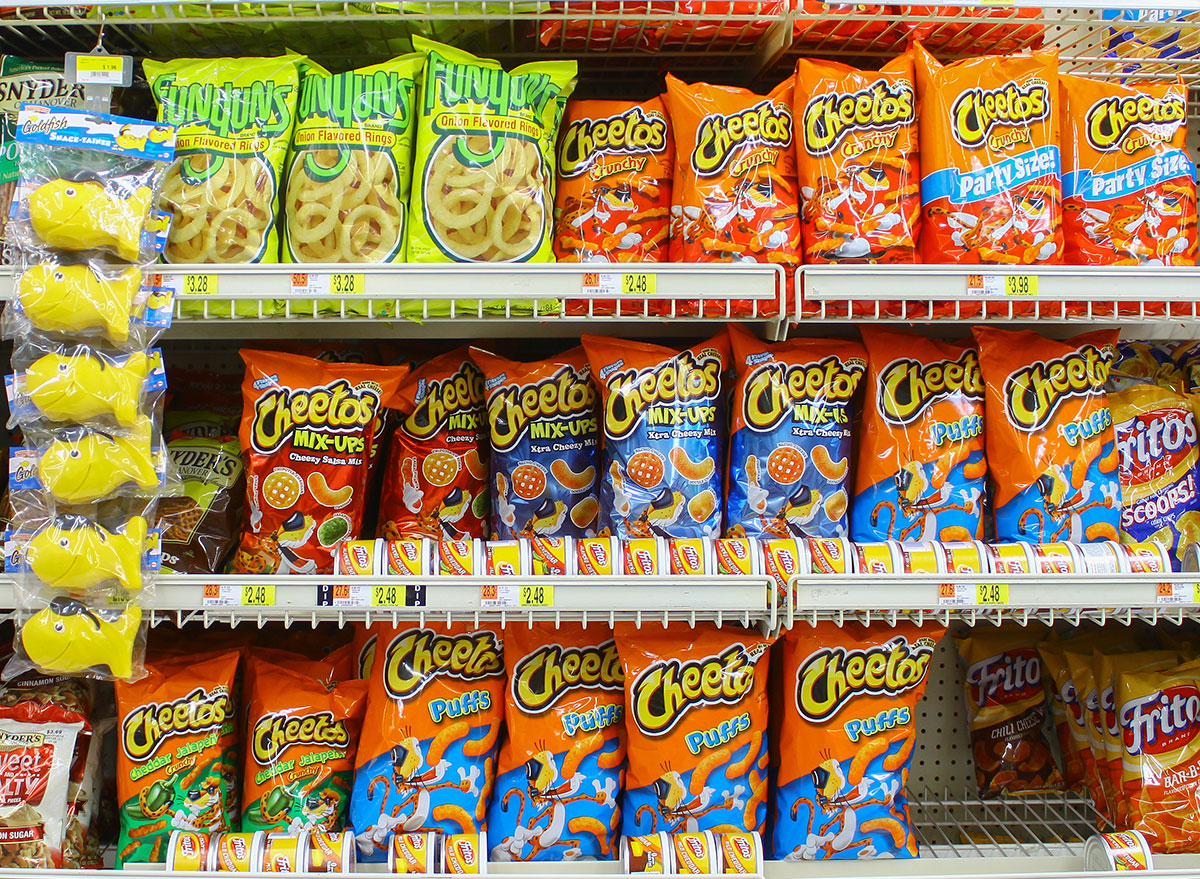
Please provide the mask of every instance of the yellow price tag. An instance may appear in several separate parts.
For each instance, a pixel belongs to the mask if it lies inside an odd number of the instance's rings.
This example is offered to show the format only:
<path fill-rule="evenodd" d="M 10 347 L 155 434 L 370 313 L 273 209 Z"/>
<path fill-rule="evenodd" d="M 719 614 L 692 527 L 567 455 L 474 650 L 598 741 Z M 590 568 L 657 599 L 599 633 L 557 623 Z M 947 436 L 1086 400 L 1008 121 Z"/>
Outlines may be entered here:
<path fill-rule="evenodd" d="M 1009 601 L 1009 584 L 989 583 L 987 584 L 977 584 L 976 591 L 976 604 L 994 606 L 1007 605 Z"/>
<path fill-rule="evenodd" d="M 1006 296 L 1021 297 L 1034 297 L 1038 296 L 1039 279 L 1037 275 L 1006 275 L 1004 282 L 1004 292 Z"/>
<path fill-rule="evenodd" d="M 76 57 L 76 72 L 121 72 L 123 67 L 122 56 L 94 55 L 82 54 Z"/>
<path fill-rule="evenodd" d="M 406 605 L 406 587 L 393 584 L 373 584 L 371 594 L 371 605 L 379 607 L 400 607 Z"/>
<path fill-rule="evenodd" d="M 621 293 L 627 295 L 656 295 L 656 275 L 647 273 L 621 274 Z"/>
<path fill-rule="evenodd" d="M 1193 598 L 1192 600 L 1194 604 L 1200 604 L 1200 583 L 1193 583 Z"/>
<path fill-rule="evenodd" d="M 520 606 L 542 607 L 554 606 L 554 586 L 550 584 L 544 585 L 521 585 L 520 590 L 519 602 Z"/>
<path fill-rule="evenodd" d="M 197 275 L 190 274 L 183 277 L 182 293 L 186 295 L 215 295 L 218 290 L 218 275 L 201 274 Z"/>
<path fill-rule="evenodd" d="M 365 278 L 364 274 L 340 273 L 330 274 L 329 291 L 331 295 L 358 296 L 363 294 L 365 290 Z"/>
<path fill-rule="evenodd" d="M 275 606 L 276 588 L 274 584 L 243 584 L 241 605 L 245 606 L 262 607 Z"/>

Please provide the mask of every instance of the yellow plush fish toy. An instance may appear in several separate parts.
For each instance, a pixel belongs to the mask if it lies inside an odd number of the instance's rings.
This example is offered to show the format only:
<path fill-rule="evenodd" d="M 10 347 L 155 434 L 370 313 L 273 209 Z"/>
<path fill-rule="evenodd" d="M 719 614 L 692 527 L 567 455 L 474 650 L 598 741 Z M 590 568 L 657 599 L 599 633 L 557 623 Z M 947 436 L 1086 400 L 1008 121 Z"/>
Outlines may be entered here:
<path fill-rule="evenodd" d="M 76 334 L 100 328 L 114 344 L 122 345 L 128 340 L 131 320 L 135 313 L 135 301 L 142 282 L 142 271 L 136 267 L 131 267 L 112 279 L 100 276 L 87 265 L 62 265 L 54 263 L 42 263 L 31 267 L 20 275 L 16 291 L 25 315 L 36 328 L 46 331 Z"/>
<path fill-rule="evenodd" d="M 49 606 L 35 613 L 21 628 L 19 635 L 21 645 L 29 659 L 44 672 L 70 674 L 107 671 L 113 678 L 126 679 L 132 676 L 134 644 L 142 618 L 141 608 L 133 604 L 117 607 L 91 608 L 74 599 L 59 597 L 51 601 Z"/>
<path fill-rule="evenodd" d="M 85 353 L 64 355 L 48 354 L 33 362 L 24 373 L 24 391 L 38 411 L 51 420 L 80 423 L 102 416 L 111 416 L 123 427 L 133 426 L 139 417 L 142 391 L 150 370 L 150 357 L 143 352 L 131 354 L 120 365 Z"/>
<path fill-rule="evenodd" d="M 37 469 L 42 488 L 56 499 L 69 504 L 89 503 L 112 495 L 119 487 L 132 483 L 142 490 L 152 489 L 160 483 L 149 436 L 123 437 L 93 432 L 77 440 L 61 439 L 52 443 L 41 457 Z"/>
<path fill-rule="evenodd" d="M 30 223 L 37 236 L 49 246 L 65 250 L 78 251 L 104 248 L 113 250 L 121 259 L 132 261 L 138 258 L 141 246 L 141 234 L 152 202 L 152 191 L 147 187 L 140 187 L 127 196 L 108 190 L 99 182 L 56 179 L 37 187 L 29 197 Z"/>
<path fill-rule="evenodd" d="M 30 539 L 25 549 L 26 562 L 33 573 L 40 581 L 53 589 L 78 593 L 115 579 L 129 592 L 142 589 L 142 562 L 148 528 L 147 520 L 139 516 L 133 517 L 120 531 L 112 532 L 81 516 L 64 516 L 42 529 Z"/>

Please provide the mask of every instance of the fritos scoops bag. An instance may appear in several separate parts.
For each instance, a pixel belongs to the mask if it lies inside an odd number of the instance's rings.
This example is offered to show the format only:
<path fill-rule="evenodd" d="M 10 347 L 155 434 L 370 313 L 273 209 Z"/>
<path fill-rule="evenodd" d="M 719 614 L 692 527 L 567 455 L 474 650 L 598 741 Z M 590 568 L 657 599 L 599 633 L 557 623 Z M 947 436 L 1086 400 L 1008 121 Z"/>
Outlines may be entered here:
<path fill-rule="evenodd" d="M 1195 265 L 1197 256 L 1197 218 L 1195 168 L 1186 148 L 1188 93 L 1183 81 L 1153 83 L 1138 80 L 1125 84 L 1061 75 L 1064 215 L 1065 262 L 1072 265 Z"/>
<path fill-rule="evenodd" d="M 489 537 L 488 464 L 484 456 L 487 442 L 484 403 L 484 373 L 471 359 L 469 347 L 461 347 L 428 361 L 413 371 L 400 387 L 391 405 L 399 411 L 385 464 L 377 530 L 383 538 L 427 537 L 438 541 Z"/>
<path fill-rule="evenodd" d="M 943 66 L 918 43 L 914 47 L 919 99 L 923 219 L 921 242 L 924 263 L 1003 264 L 1058 264 L 1062 254 L 1057 55 L 1054 49 L 1010 56 L 986 55 Z"/>
<path fill-rule="evenodd" d="M 631 836 L 660 832 L 703 831 L 762 832 L 767 810 L 767 688 L 769 640 L 755 630 L 701 623 L 690 629 L 639 628 L 630 622 L 616 626 L 616 639 L 624 673 L 629 766 L 622 805 L 622 835 Z"/>
<path fill-rule="evenodd" d="M 982 538 L 984 483 L 987 465 L 984 455 L 984 385 L 975 348 L 927 338 L 918 334 L 864 327 L 860 329 L 868 357 L 867 390 L 861 425 L 854 501 L 851 507 L 851 536 L 854 541 L 962 541 Z"/>
<path fill-rule="evenodd" d="M 177 829 L 204 833 L 233 830 L 238 813 L 237 708 L 233 695 L 240 654 L 239 650 L 198 657 L 191 654 L 147 660 L 145 677 L 134 683 L 116 681 L 119 736 L 117 786 L 121 825 L 117 853 L 118 868 L 124 863 L 165 862 L 170 832 Z"/>
<path fill-rule="evenodd" d="M 340 541 L 360 537 L 367 492 L 368 460 L 372 452 L 374 424 L 384 405 L 395 395 L 408 367 L 383 367 L 328 363 L 293 354 L 243 349 L 240 353 L 247 366 L 243 386 L 244 409 L 239 435 L 247 470 L 247 515 L 240 546 L 233 559 L 233 572 L 257 574 L 292 573 L 311 574 L 333 571 L 333 550 Z"/>
<path fill-rule="evenodd" d="M 412 832 L 473 833 L 485 828 L 485 812 L 493 784 L 497 740 L 502 726 L 505 679 L 501 639 L 495 630 L 463 626 L 379 629 L 362 736 L 359 740 L 349 821 L 355 831 L 360 861 L 385 862 L 392 834 Z"/>
<path fill-rule="evenodd" d="M 905 53 L 876 71 L 859 70 L 841 63 L 800 58 L 796 67 L 796 114 L 801 130 L 796 140 L 800 190 L 803 201 L 803 234 L 805 263 L 915 263 L 921 211 L 917 135 L 917 102 L 911 53 Z"/>
<path fill-rule="evenodd" d="M 1200 446 L 1193 400 L 1176 392 L 1152 385 L 1138 384 L 1108 396 L 1114 422 L 1122 502 L 1120 521 L 1121 540 L 1129 544 L 1152 539 L 1167 548 L 1179 570 L 1184 545 L 1200 541 L 1200 488 L 1197 484 L 1197 467 L 1200 462 Z"/>
<path fill-rule="evenodd" d="M 1077 543 L 1117 539 L 1120 497 L 1112 418 L 1104 388 L 1113 359 L 1117 333 L 1109 330 L 1084 334 L 1065 341 L 1050 340 L 1033 331 L 1010 331 L 976 326 L 974 333 L 986 388 L 985 420 L 987 459 L 992 482 L 996 540 L 1034 543 L 1067 541 Z"/>
<path fill-rule="evenodd" d="M 492 861 L 550 861 L 615 858 L 620 820 L 619 799 L 625 761 L 624 687 L 620 660 L 611 630 L 601 626 L 566 623 L 511 627 L 505 634 L 505 661 L 509 684 L 505 710 L 508 737 L 500 751 L 496 786 L 486 818 Z"/>
<path fill-rule="evenodd" d="M 727 536 L 778 537 L 801 536 L 825 537 L 846 535 L 851 427 L 854 421 L 853 397 L 868 366 L 864 346 L 847 340 L 795 339 L 773 344 L 764 342 L 734 323 L 729 327 L 737 380 L 732 399 L 731 434 L 726 506 Z"/>
<path fill-rule="evenodd" d="M 601 399 L 604 463 L 600 484 L 601 532 L 623 538 L 650 537 L 718 537 L 721 531 L 721 505 L 726 426 L 722 377 L 730 357 L 727 332 L 682 351 L 648 343 L 587 335 L 581 337 Z"/>
<path fill-rule="evenodd" d="M 594 537 L 598 527 L 597 477 L 599 470 L 599 436 L 597 396 L 584 348 L 577 347 L 554 357 L 531 363 L 515 362 L 472 348 L 470 353 L 477 366 L 484 371 L 491 454 L 493 497 L 490 531 L 495 539 L 540 536 Z"/>
<path fill-rule="evenodd" d="M 911 831 L 905 787 L 916 736 L 915 710 L 924 690 L 928 668 L 944 629 L 904 623 L 891 627 L 825 623 L 790 630 L 784 637 L 783 695 L 781 741 L 789 744 L 783 748 L 776 786 L 773 858 L 783 860 L 846 859 L 881 857 L 916 858 L 918 841 Z"/>

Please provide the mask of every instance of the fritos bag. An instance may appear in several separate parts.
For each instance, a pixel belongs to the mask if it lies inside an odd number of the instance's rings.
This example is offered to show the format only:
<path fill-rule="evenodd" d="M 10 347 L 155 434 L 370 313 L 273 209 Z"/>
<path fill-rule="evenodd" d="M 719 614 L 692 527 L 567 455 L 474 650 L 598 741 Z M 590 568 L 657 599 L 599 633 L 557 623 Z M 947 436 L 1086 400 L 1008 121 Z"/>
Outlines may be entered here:
<path fill-rule="evenodd" d="M 1107 388 L 1110 394 L 1134 384 L 1150 383 L 1182 393 L 1186 382 L 1184 374 L 1176 360 L 1176 353 L 1171 346 L 1146 341 L 1123 339 L 1117 342 L 1116 354 Z"/>
<path fill-rule="evenodd" d="M 796 139 L 800 190 L 803 201 L 803 234 L 805 263 L 915 263 L 921 208 L 917 137 L 917 102 L 911 53 L 906 53 L 884 65 L 878 72 L 859 70 L 838 62 L 799 59 L 796 68 L 795 117 L 800 120 L 800 134 Z"/>
<path fill-rule="evenodd" d="M 408 372 L 407 367 L 366 367 L 350 364 L 332 364 L 293 354 L 243 349 L 240 353 L 247 366 L 243 386 L 244 409 L 239 436 L 246 462 L 247 516 L 239 550 L 233 556 L 234 573 L 332 573 L 334 548 L 341 540 L 360 537 L 367 492 L 368 461 L 372 452 L 375 421 Z"/>
<path fill-rule="evenodd" d="M 730 454 L 726 504 L 727 536 L 779 537 L 800 536 L 846 536 L 851 428 L 854 418 L 853 398 L 868 365 L 864 346 L 847 340 L 797 339 L 771 344 L 733 323 L 729 328 L 737 379 L 732 399 Z"/>
<path fill-rule="evenodd" d="M 1059 142 L 1057 55 L 1052 48 L 1029 54 L 982 56 L 943 66 L 918 43 L 914 47 L 920 107 L 919 118 L 922 175 L 921 194 L 924 216 L 920 239 L 924 263 L 1005 264 L 1056 264 L 1061 262 L 1063 242 Z"/>
<path fill-rule="evenodd" d="M 505 708 L 507 738 L 500 751 L 495 789 L 487 815 L 491 860 L 550 861 L 615 858 L 620 824 L 619 798 L 625 766 L 624 688 L 621 664 L 611 630 L 601 626 L 566 623 L 512 627 L 505 636 L 505 660 L 509 686 Z"/>
<path fill-rule="evenodd" d="M 1195 265 L 1197 256 L 1197 218 L 1195 168 L 1186 148 L 1188 92 L 1183 80 L 1157 83 L 1136 80 L 1127 84 L 1062 75 L 1063 207 L 1064 211 L 1065 261 L 1073 265 Z"/>
<path fill-rule="evenodd" d="M 1068 647 L 1063 654 L 1076 691 L 1083 729 L 1083 746 L 1086 750 L 1083 762 L 1085 773 L 1085 785 L 1099 819 L 1098 827 L 1114 827 L 1116 807 L 1108 773 L 1105 770 L 1105 757 L 1103 749 L 1103 718 L 1099 700 L 1099 687 L 1091 653 L 1077 653 Z"/>
<path fill-rule="evenodd" d="M 162 659 L 148 658 L 145 677 L 135 683 L 116 681 L 119 738 L 117 784 L 121 824 L 116 864 L 165 862 L 170 832 L 177 829 L 204 833 L 233 830 L 238 814 L 237 706 L 233 692 L 241 652 L 237 650 L 198 657 L 191 653 Z"/>
<path fill-rule="evenodd" d="M 767 688 L 769 640 L 755 630 L 704 623 L 689 629 L 639 628 L 630 622 L 616 625 L 616 639 L 624 674 L 629 766 L 622 805 L 622 835 L 631 836 L 660 832 L 719 830 L 762 833 L 767 810 Z"/>
<path fill-rule="evenodd" d="M 910 827 L 905 787 L 916 738 L 916 707 L 924 690 L 928 668 L 944 629 L 904 623 L 889 628 L 823 622 L 814 627 L 796 627 L 784 636 L 783 700 L 781 737 L 784 744 L 775 791 L 774 858 L 781 860 L 847 859 L 881 857 L 916 858 L 918 842 Z"/>
<path fill-rule="evenodd" d="M 344 829 L 354 768 L 354 753 L 366 706 L 367 680 L 351 680 L 332 683 L 252 654 L 247 661 L 245 766 L 243 774 L 242 831 L 266 830 L 279 832 L 320 831 L 338 832 Z"/>
<path fill-rule="evenodd" d="M 866 397 L 861 424 L 854 501 L 851 507 L 851 538 L 856 541 L 906 540 L 921 541 L 952 541 L 982 539 L 982 513 L 987 463 L 984 454 L 984 388 L 976 349 L 907 332 L 864 327 L 860 329 L 866 347 L 868 364 Z"/>
<path fill-rule="evenodd" d="M 539 536 L 593 537 L 598 527 L 599 510 L 597 480 L 600 462 L 597 394 L 584 348 L 577 347 L 554 357 L 531 363 L 514 362 L 473 348 L 470 354 L 485 376 L 493 490 L 491 533 L 497 539 Z"/>
<path fill-rule="evenodd" d="M 28 723 L 0 717 L 0 777 L 3 781 L 3 797 L 0 801 L 0 868 L 49 870 L 63 867 L 63 833 L 67 810 L 67 796 L 76 741 L 83 727 L 81 723 Z"/>
<path fill-rule="evenodd" d="M 728 335 L 724 333 L 682 351 L 648 343 L 587 335 L 580 337 L 591 366 L 592 377 L 601 392 L 604 467 L 600 482 L 601 532 L 619 537 L 717 537 L 721 531 L 721 490 L 725 445 L 725 419 L 722 377 L 730 357 Z"/>
<path fill-rule="evenodd" d="M 409 832 L 475 833 L 485 828 L 485 812 L 493 784 L 497 740 L 502 726 L 505 678 L 501 639 L 496 631 L 459 625 L 436 627 L 379 628 L 362 736 L 358 745 L 349 820 L 356 833 L 359 861 L 385 862 L 392 834 Z"/>
<path fill-rule="evenodd" d="M 1033 331 L 1011 331 L 976 326 L 974 334 L 986 389 L 985 425 L 988 464 L 992 482 L 996 537 L 997 541 L 1050 542 L 1067 541 L 1077 543 L 1117 539 L 1120 497 L 1112 418 L 1104 389 L 1114 354 L 1116 331 L 1095 331 L 1064 341 L 1050 340 Z"/>
<path fill-rule="evenodd" d="M 1063 780 L 1042 729 L 1047 710 L 1038 645 L 1047 635 L 1033 631 L 1000 631 L 955 640 L 966 675 L 964 685 L 979 796 L 984 798 L 1027 791 L 1061 789 Z"/>
<path fill-rule="evenodd" d="M 1037 646 L 1043 665 L 1043 675 L 1047 682 L 1051 708 L 1051 714 L 1062 760 L 1062 769 L 1065 791 L 1084 790 L 1086 772 L 1083 761 L 1092 759 L 1090 748 L 1086 748 L 1086 731 L 1082 725 L 1082 713 L 1061 645 L 1057 643 L 1043 642 Z"/>
<path fill-rule="evenodd" d="M 471 359 L 469 347 L 462 347 L 432 359 L 414 370 L 402 385 L 392 404 L 399 411 L 384 469 L 378 528 L 382 538 L 417 537 L 446 540 L 488 537 L 488 467 L 485 456 L 487 437 L 484 408 L 484 380 L 482 372 Z"/>
<path fill-rule="evenodd" d="M 1178 370 L 1182 375 L 1183 389 L 1187 394 L 1200 392 L 1200 340 L 1181 344 L 1174 352 L 1174 358 Z"/>

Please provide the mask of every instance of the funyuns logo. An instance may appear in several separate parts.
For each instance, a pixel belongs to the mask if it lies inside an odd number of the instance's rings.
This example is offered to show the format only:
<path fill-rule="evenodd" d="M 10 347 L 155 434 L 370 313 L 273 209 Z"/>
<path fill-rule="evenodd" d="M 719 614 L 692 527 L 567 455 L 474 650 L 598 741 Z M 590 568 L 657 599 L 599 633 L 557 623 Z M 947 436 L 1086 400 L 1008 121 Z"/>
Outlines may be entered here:
<path fill-rule="evenodd" d="M 955 140 L 969 148 L 975 148 L 984 144 L 993 128 L 999 126 L 1022 127 L 1048 118 L 1051 104 L 1048 87 L 1038 80 L 1023 85 L 1012 81 L 996 89 L 971 88 L 961 92 L 951 108 L 952 132 Z"/>
<path fill-rule="evenodd" d="M 591 176 L 600 176 L 618 170 L 639 170 L 645 166 L 646 158 L 651 154 L 664 152 L 667 144 L 667 121 L 657 110 L 647 114 L 641 106 L 634 106 L 622 113 L 598 119 L 586 118 L 573 120 L 563 131 L 559 148 L 560 175 L 564 178 L 573 178 L 587 173 Z M 628 160 L 629 165 L 618 159 L 615 169 L 607 158 L 615 156 Z"/>
<path fill-rule="evenodd" d="M 1099 100 L 1088 109 L 1085 118 L 1085 133 L 1088 143 L 1099 152 L 1120 150 L 1129 155 L 1153 143 L 1170 143 L 1186 119 L 1186 103 L 1180 95 L 1160 99 L 1144 95 L 1122 97 L 1114 96 Z"/>
<path fill-rule="evenodd" d="M 443 634 L 427 629 L 414 629 L 407 631 L 393 639 L 387 646 L 384 657 L 384 687 L 389 696 L 398 701 L 405 701 L 414 697 L 435 677 L 446 676 L 466 681 L 495 676 L 503 672 L 503 661 L 499 642 L 493 632 L 480 631 L 456 635 Z"/>
<path fill-rule="evenodd" d="M 526 714 L 535 715 L 544 713 L 554 706 L 563 695 L 574 689 L 594 689 L 618 691 L 623 690 L 624 680 L 615 641 L 610 640 L 601 645 L 578 648 L 553 644 L 542 647 L 522 658 L 513 670 L 510 689 L 514 701 Z"/>
<path fill-rule="evenodd" d="M 1028 432 L 1035 432 L 1045 427 L 1064 403 L 1071 398 L 1085 398 L 1101 393 L 1109 375 L 1114 355 L 1111 345 L 1102 349 L 1089 344 L 1058 358 L 1047 361 L 1036 361 L 1010 374 L 1005 382 L 1004 396 L 1008 419 L 1019 429 Z"/>
<path fill-rule="evenodd" d="M 904 426 L 916 420 L 927 409 L 938 401 L 953 398 L 961 398 L 973 402 L 983 402 L 985 392 L 976 350 L 968 349 L 956 360 L 946 360 L 925 364 L 912 359 L 903 358 L 892 361 L 880 373 L 877 400 L 878 410 L 889 424 Z"/>
<path fill-rule="evenodd" d="M 707 705 L 735 705 L 740 703 L 754 686 L 755 663 L 763 651 L 757 647 L 752 650 L 740 643 L 730 646 L 718 655 L 683 661 L 676 659 L 655 661 L 638 675 L 631 686 L 629 698 L 633 717 L 639 729 L 649 736 L 664 736 L 693 709 Z"/>
<path fill-rule="evenodd" d="M 883 77 L 868 86 L 852 93 L 836 92 L 812 97 L 803 112 L 803 139 L 808 153 L 816 157 L 831 154 L 843 140 L 857 131 L 877 131 L 895 128 L 915 122 L 915 94 L 911 84 L 907 82 L 891 83 Z"/>
<path fill-rule="evenodd" d="M 843 647 L 822 648 L 812 653 L 803 661 L 798 672 L 794 696 L 798 713 L 809 721 L 824 722 L 833 717 L 858 695 L 898 695 L 919 686 L 923 681 L 935 647 L 932 639 L 920 638 L 910 644 L 904 637 L 897 637 L 884 644 L 872 645 L 864 649 L 847 649 Z"/>
<path fill-rule="evenodd" d="M 222 687 L 210 692 L 198 686 L 183 698 L 161 703 L 154 702 L 139 706 L 125 716 L 121 725 L 121 741 L 124 752 L 132 761 L 141 762 L 150 758 L 165 741 L 175 736 L 199 734 L 222 727 L 232 717 L 229 693 Z"/>

